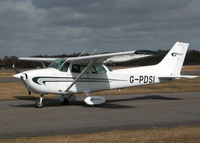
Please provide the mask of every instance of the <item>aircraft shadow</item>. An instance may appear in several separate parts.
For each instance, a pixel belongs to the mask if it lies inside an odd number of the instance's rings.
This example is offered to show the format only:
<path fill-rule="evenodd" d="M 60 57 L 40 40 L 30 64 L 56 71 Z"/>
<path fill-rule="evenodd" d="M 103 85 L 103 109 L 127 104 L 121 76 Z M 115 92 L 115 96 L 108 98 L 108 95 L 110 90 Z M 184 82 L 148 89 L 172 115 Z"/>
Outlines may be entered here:
<path fill-rule="evenodd" d="M 108 102 L 105 104 L 100 105 L 96 106 L 90 106 L 86 105 L 84 101 L 77 100 L 76 102 L 68 104 L 69 105 L 64 105 L 60 103 L 57 99 L 51 99 L 48 98 L 44 99 L 44 106 L 46 107 L 61 106 L 80 106 L 88 108 L 92 107 L 99 108 L 117 109 L 122 108 L 133 108 L 133 106 L 121 105 L 109 103 Z M 34 102 L 39 99 L 37 98 L 39 97 L 31 96 L 15 96 L 13 97 L 19 100 L 22 100 L 33 101 L 33 103 L 29 104 L 15 105 L 11 105 L 14 107 L 33 107 L 35 106 Z"/>
<path fill-rule="evenodd" d="M 149 95 L 145 96 L 139 97 L 128 98 L 124 99 L 126 98 L 116 99 L 105 100 L 108 102 L 118 102 L 129 101 L 134 100 L 132 101 L 137 100 L 181 100 L 181 98 L 166 97 L 158 95 Z"/>
<path fill-rule="evenodd" d="M 158 95 L 146 95 L 148 96 L 137 97 L 129 98 L 123 99 L 125 98 L 118 99 L 114 99 L 106 100 L 106 103 L 101 105 L 93 106 L 91 107 L 100 108 L 113 109 L 130 108 L 136 108 L 136 106 L 122 105 L 118 104 L 114 104 L 112 103 L 119 102 L 133 101 L 142 100 L 181 100 L 181 98 L 166 97 Z M 60 103 L 57 99 L 51 99 L 47 98 L 49 99 L 44 99 L 44 106 L 47 107 L 64 106 L 81 106 L 86 108 L 90 108 L 91 106 L 86 105 L 84 101 L 80 100 L 78 100 L 75 102 L 71 103 L 67 105 L 64 105 Z M 13 107 L 31 107 L 31 108 L 35 106 L 34 101 L 39 99 L 37 98 L 39 97 L 32 96 L 26 97 L 28 96 L 15 96 L 16 99 L 21 100 L 25 100 L 32 101 L 34 102 L 30 104 L 14 105 L 10 105 Z"/>
<path fill-rule="evenodd" d="M 16 100 L 21 100 L 34 101 L 40 99 L 38 97 L 34 96 L 14 96 L 14 98 L 18 99 Z"/>
<path fill-rule="evenodd" d="M 135 106 L 131 106 L 125 105 L 116 104 L 108 103 L 107 100 L 105 104 L 104 104 L 93 106 L 89 106 L 83 101 L 76 101 L 76 102 L 69 105 L 80 106 L 88 108 L 92 108 L 90 107 L 95 108 L 101 108 L 114 109 L 129 108 L 137 108 Z"/>
<path fill-rule="evenodd" d="M 93 106 L 89 106 L 83 101 L 77 101 L 73 103 L 67 104 L 69 105 L 64 105 L 60 103 L 57 99 L 44 99 L 44 108 L 53 107 L 59 107 L 64 106 L 62 107 L 66 106 L 64 107 L 71 106 L 81 106 L 85 108 L 99 108 L 114 109 L 129 108 L 136 108 L 135 106 L 121 105 L 117 104 L 107 103 L 99 105 Z M 9 106 L 16 107 L 24 107 L 31 108 L 35 107 L 34 101 L 33 103 L 27 104 L 15 105 L 11 105 Z"/>

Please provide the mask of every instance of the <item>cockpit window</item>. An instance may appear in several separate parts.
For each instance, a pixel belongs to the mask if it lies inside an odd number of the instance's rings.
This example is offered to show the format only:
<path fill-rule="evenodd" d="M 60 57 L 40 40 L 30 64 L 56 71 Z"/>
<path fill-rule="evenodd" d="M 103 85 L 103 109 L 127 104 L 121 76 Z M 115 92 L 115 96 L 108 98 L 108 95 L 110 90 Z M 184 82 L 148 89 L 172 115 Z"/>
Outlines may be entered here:
<path fill-rule="evenodd" d="M 69 63 L 65 62 L 65 59 L 59 59 L 57 60 L 56 60 L 49 65 L 48 67 L 50 68 L 54 68 L 61 71 L 67 71 L 68 67 L 69 67 Z"/>
<path fill-rule="evenodd" d="M 67 72 L 68 70 L 69 64 L 70 63 L 66 62 L 62 65 L 61 64 L 60 71 Z"/>
<path fill-rule="evenodd" d="M 60 69 L 60 68 L 65 61 L 65 59 L 59 59 L 54 61 L 49 65 L 49 69 L 50 68 Z"/>

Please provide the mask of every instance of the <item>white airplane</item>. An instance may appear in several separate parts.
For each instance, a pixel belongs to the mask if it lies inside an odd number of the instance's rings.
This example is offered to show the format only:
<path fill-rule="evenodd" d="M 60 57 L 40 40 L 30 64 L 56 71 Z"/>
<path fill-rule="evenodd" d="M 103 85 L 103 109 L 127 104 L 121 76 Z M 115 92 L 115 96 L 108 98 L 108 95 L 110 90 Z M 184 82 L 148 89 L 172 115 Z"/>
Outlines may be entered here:
<path fill-rule="evenodd" d="M 106 101 L 104 97 L 96 96 L 91 96 L 89 95 L 91 92 L 114 89 L 119 89 L 129 87 L 160 83 L 170 81 L 174 79 L 187 78 L 194 78 L 198 76 L 181 75 L 180 74 L 189 44 L 189 43 L 176 42 L 172 48 L 163 59 L 160 63 L 150 66 L 112 70 L 104 65 L 107 63 L 116 62 L 123 62 L 151 56 L 150 51 L 145 54 L 141 51 L 134 51 L 124 52 L 105 54 L 93 55 L 76 57 L 64 58 L 34 58 L 30 57 L 26 58 L 19 58 L 20 60 L 33 61 L 48 62 L 52 62 L 47 68 L 25 71 L 14 75 L 14 77 L 21 79 L 30 93 L 32 92 L 40 94 L 40 99 L 35 102 L 36 107 L 40 108 L 43 107 L 43 101 L 44 95 L 50 94 L 54 94 L 59 95 L 59 100 L 63 103 L 67 103 L 76 99 L 74 94 L 79 93 L 83 93 L 87 96 L 84 100 L 86 104 L 91 105 L 91 106 L 105 103 Z"/>

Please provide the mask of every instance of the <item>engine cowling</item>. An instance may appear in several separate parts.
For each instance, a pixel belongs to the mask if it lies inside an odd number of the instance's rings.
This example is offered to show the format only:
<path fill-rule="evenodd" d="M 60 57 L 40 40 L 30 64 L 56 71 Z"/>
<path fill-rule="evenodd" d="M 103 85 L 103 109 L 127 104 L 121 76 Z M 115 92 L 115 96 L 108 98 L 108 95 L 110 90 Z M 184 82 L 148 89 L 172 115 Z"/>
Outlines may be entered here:
<path fill-rule="evenodd" d="M 86 104 L 91 105 L 96 105 L 103 104 L 107 101 L 106 100 L 104 97 L 100 96 L 89 96 L 85 98 L 84 101 Z"/>

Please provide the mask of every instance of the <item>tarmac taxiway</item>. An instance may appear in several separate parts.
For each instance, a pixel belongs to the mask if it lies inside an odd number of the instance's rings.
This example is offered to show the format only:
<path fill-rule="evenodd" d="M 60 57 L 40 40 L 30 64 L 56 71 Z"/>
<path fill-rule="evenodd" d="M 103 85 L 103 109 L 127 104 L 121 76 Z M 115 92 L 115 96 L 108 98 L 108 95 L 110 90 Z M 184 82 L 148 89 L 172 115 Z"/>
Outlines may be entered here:
<path fill-rule="evenodd" d="M 46 99 L 45 107 L 41 109 L 36 109 L 34 106 L 35 97 L 29 99 L 21 97 L 17 100 L 10 100 L 0 101 L 0 138 L 9 138 L 35 136 L 45 136 L 65 134 L 84 133 L 104 131 L 112 130 L 125 129 L 151 128 L 168 127 L 180 125 L 200 125 L 200 92 L 193 92 L 189 93 L 167 93 L 123 95 L 106 95 L 107 103 L 96 107 L 89 107 L 83 102 L 84 96 L 79 96 L 76 103 L 69 105 L 62 105 L 55 99 Z"/>

